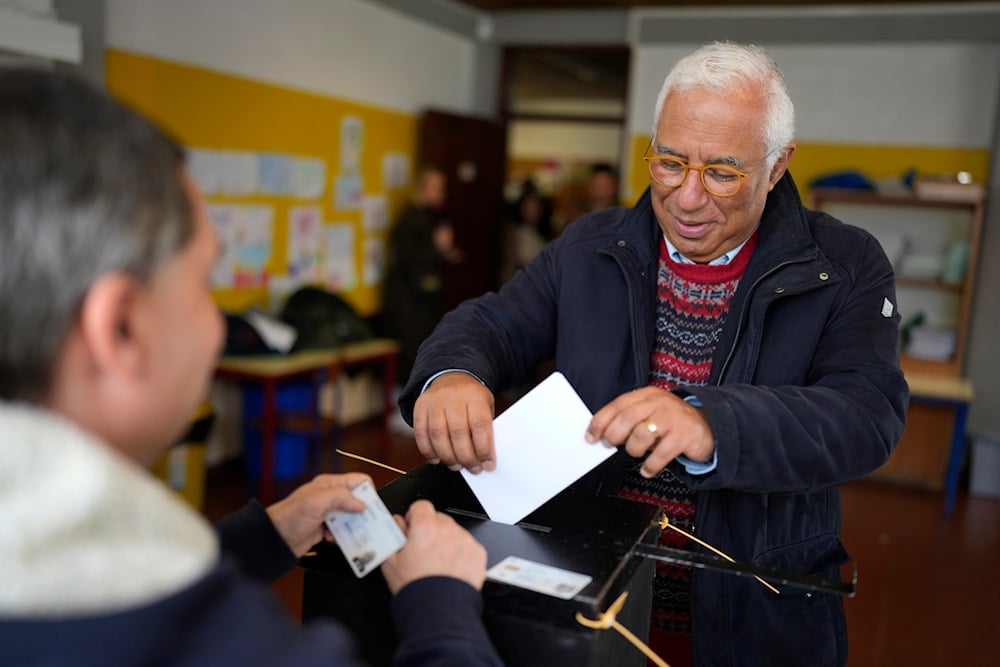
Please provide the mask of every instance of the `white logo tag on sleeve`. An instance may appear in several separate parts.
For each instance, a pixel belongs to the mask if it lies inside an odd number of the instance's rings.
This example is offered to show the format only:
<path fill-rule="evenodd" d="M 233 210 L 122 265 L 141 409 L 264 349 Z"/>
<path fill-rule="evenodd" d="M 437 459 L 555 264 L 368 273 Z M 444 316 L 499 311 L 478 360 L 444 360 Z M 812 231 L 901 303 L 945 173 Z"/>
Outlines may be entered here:
<path fill-rule="evenodd" d="M 892 316 L 894 310 L 894 306 L 892 302 L 890 302 L 888 298 L 884 298 L 881 311 L 882 316 L 887 318 Z"/>

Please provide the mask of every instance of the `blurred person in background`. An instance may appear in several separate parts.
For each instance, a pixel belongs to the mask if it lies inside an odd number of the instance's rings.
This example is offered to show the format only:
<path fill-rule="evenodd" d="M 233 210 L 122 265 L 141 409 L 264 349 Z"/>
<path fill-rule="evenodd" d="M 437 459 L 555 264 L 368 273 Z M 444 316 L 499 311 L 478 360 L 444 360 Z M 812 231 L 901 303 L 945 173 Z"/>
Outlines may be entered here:
<path fill-rule="evenodd" d="M 616 171 L 609 163 L 598 163 L 593 166 L 587 181 L 587 213 L 619 205 L 619 179 Z"/>
<path fill-rule="evenodd" d="M 504 248 L 501 269 L 501 283 L 505 282 L 528 263 L 552 238 L 551 205 L 550 201 L 542 195 L 532 180 L 526 180 L 522 187 L 522 193 L 513 206 L 513 210 L 505 226 L 504 233 Z"/>
<path fill-rule="evenodd" d="M 464 260 L 464 252 L 455 245 L 453 228 L 446 216 L 447 178 L 443 171 L 433 166 L 424 166 L 419 173 L 412 201 L 402 210 L 391 231 L 389 249 L 389 267 L 384 286 L 381 322 L 384 335 L 398 340 L 401 344 L 398 373 L 400 387 L 409 375 L 420 344 L 431 333 L 441 317 L 443 287 L 446 263 L 458 263 Z M 409 425 L 397 415 L 390 423 L 398 433 L 410 433 Z M 398 397 L 399 386 L 394 389 Z"/>

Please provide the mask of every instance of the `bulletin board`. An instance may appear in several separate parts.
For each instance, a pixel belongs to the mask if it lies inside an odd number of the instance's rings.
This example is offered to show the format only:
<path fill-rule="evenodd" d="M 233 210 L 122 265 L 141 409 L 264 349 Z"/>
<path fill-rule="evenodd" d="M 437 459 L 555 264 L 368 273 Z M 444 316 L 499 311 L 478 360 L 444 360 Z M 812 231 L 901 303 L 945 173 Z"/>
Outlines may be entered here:
<path fill-rule="evenodd" d="M 413 177 L 418 117 L 117 50 L 106 51 L 106 79 L 109 92 L 167 129 L 189 152 L 189 168 L 207 198 L 211 218 L 224 248 L 213 276 L 214 295 L 221 308 L 238 312 L 253 306 L 273 309 L 285 295 L 300 285 L 318 285 L 339 293 L 363 316 L 379 311 L 390 222 L 407 200 Z"/>

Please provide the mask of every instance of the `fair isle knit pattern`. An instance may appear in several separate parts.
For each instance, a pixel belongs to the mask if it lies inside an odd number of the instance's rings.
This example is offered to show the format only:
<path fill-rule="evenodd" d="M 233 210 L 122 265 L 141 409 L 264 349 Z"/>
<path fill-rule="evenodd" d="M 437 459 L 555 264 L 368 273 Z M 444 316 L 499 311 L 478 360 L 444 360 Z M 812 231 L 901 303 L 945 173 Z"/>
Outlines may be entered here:
<path fill-rule="evenodd" d="M 707 383 L 715 350 L 734 294 L 756 244 L 756 232 L 732 261 L 726 265 L 680 264 L 669 257 L 665 243 L 661 243 L 657 283 L 657 306 L 656 329 L 649 384 L 669 391 L 679 386 L 701 386 Z M 694 494 L 667 468 L 654 479 L 645 479 L 638 473 L 641 460 L 632 460 L 619 496 L 662 506 L 671 523 L 688 532 L 693 532 L 695 511 Z M 676 635 L 689 635 L 691 630 L 690 611 L 690 567 L 658 562 L 653 587 L 652 627 Z M 663 546 L 685 549 L 691 548 L 690 540 L 666 528 L 660 535 L 659 543 Z"/>

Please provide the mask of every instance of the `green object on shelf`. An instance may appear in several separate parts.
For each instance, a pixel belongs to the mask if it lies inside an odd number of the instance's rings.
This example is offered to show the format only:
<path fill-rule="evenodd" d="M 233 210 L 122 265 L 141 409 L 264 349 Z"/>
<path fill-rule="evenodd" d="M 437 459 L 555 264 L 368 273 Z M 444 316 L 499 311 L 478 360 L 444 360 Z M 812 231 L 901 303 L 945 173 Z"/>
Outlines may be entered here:
<path fill-rule="evenodd" d="M 900 337 L 901 345 L 904 349 L 908 345 L 911 339 L 913 330 L 925 323 L 925 315 L 922 310 L 900 325 Z"/>

